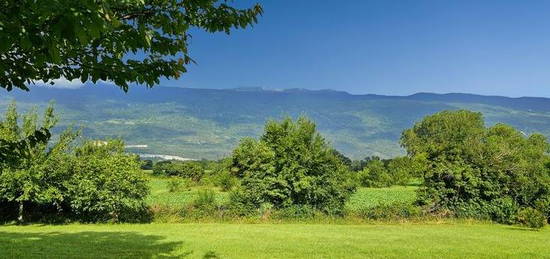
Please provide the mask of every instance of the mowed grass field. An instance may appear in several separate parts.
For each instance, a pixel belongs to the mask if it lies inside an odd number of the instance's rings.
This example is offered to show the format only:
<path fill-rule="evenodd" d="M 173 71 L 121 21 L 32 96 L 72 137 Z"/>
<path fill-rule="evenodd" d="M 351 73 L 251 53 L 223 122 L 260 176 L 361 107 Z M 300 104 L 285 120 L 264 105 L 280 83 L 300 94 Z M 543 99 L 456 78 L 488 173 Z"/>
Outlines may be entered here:
<path fill-rule="evenodd" d="M 359 258 L 384 257 L 419 258 L 541 258 L 550 256 L 550 231 L 548 227 L 540 231 L 533 231 L 505 225 L 456 223 L 449 223 L 340 225 L 332 224 L 323 225 L 309 224 L 137 224 L 105 225 L 57 225 L 0 226 L 0 257 L 5 258 L 203 258 Z"/>

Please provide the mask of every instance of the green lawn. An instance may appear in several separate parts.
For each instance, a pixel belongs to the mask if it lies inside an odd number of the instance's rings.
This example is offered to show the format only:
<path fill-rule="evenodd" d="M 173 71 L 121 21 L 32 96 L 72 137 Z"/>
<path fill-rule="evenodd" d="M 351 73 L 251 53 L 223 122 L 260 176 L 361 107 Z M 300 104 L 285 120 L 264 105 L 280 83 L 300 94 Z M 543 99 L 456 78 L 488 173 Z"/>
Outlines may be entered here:
<path fill-rule="evenodd" d="M 550 227 L 538 231 L 531 231 L 509 226 L 492 224 L 447 223 L 443 224 L 430 223 L 416 224 L 337 225 L 293 224 L 182 224 L 102 225 L 60 225 L 0 226 L 0 257 L 7 258 L 143 258 L 178 257 L 201 258 L 207 256 L 217 256 L 221 258 L 354 258 L 377 257 L 413 257 L 417 258 L 434 257 L 444 258 L 455 257 L 499 258 L 510 257 L 522 258 L 550 256 Z"/>
<path fill-rule="evenodd" d="M 0 258 L 215 258 L 358 258 L 375 257 L 424 258 L 428 257 L 447 258 L 501 258 L 506 257 L 521 258 L 550 257 L 550 226 L 538 231 L 503 225 L 446 220 L 441 222 L 426 222 L 353 224 L 345 221 L 339 222 L 345 224 L 295 224 L 271 222 L 259 224 L 210 223 L 174 224 L 90 224 L 7 226 L 0 226 Z M 346 205 L 347 210 L 370 208 L 379 204 L 406 203 L 414 201 L 416 187 L 393 187 L 389 188 L 359 188 Z M 168 179 L 153 177 L 151 183 L 152 192 L 147 203 L 174 206 L 181 206 L 193 200 L 200 187 L 173 193 L 167 191 Z M 218 200 L 222 202 L 227 201 L 227 193 L 218 191 Z"/>

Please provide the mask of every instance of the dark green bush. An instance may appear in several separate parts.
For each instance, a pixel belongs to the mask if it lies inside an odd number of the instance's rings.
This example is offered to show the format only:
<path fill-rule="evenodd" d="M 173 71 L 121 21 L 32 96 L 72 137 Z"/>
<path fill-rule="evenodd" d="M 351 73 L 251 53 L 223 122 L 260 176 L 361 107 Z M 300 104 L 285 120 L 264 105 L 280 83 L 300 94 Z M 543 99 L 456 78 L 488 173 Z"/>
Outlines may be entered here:
<path fill-rule="evenodd" d="M 81 146 L 74 143 L 80 133 L 70 130 L 63 131 L 56 142 L 50 142 L 51 134 L 46 134 L 40 142 L 21 146 L 24 150 L 9 150 L 8 159 L 0 158 L 0 204 L 9 208 L 11 212 L 0 211 L 6 218 L 1 220 L 14 220 L 12 211 L 16 211 L 18 221 L 64 222 L 68 220 L 89 221 L 140 221 L 149 216 L 144 201 L 145 197 L 148 193 L 147 181 L 140 167 L 140 160 L 135 156 L 124 153 L 124 144 L 120 141 L 85 141 Z M 24 116 L 22 125 L 19 125 L 15 104 L 8 106 L 6 119 L 0 122 L 0 142 L 7 140 L 16 142 L 27 138 L 39 129 L 47 130 L 53 128 L 57 120 L 52 105 L 47 108 L 40 127 L 35 109 Z"/>
<path fill-rule="evenodd" d="M 534 207 L 538 210 L 544 213 L 545 217 L 547 218 L 547 222 L 550 223 L 550 196 L 546 196 L 548 197 L 544 199 L 540 199 L 535 202 L 535 206 Z"/>
<path fill-rule="evenodd" d="M 490 201 L 483 201 L 481 200 L 465 202 L 458 202 L 449 208 L 454 212 L 456 217 L 463 218 L 469 218 L 483 220 L 492 220 L 501 223 L 508 224 L 512 224 L 516 222 L 516 216 L 519 210 L 519 206 L 514 200 L 509 197 L 506 197 L 501 199 L 497 199 Z"/>
<path fill-rule="evenodd" d="M 185 178 L 190 179 L 195 182 L 199 182 L 204 175 L 204 169 L 201 162 L 193 161 L 161 161 L 156 163 L 153 167 L 153 175 L 173 176 L 177 176 Z"/>
<path fill-rule="evenodd" d="M 317 213 L 316 209 L 310 206 L 306 205 L 294 205 L 288 207 L 282 208 L 273 212 L 272 217 L 276 219 L 311 219 L 315 217 Z"/>
<path fill-rule="evenodd" d="M 376 156 L 371 156 L 357 161 L 353 161 L 350 166 L 351 170 L 356 173 L 357 182 L 361 185 L 367 187 L 388 187 L 394 185 L 408 185 L 412 179 L 415 178 L 421 177 L 421 173 L 423 164 L 416 160 L 406 156 L 392 158 L 390 159 L 382 159 Z"/>
<path fill-rule="evenodd" d="M 260 140 L 244 139 L 234 151 L 231 158 L 231 172 L 240 179 L 241 183 L 233 200 L 238 204 L 247 204 L 258 209 L 262 203 L 271 203 L 277 209 L 289 207 L 294 205 L 307 206 L 329 213 L 336 213 L 341 212 L 345 202 L 351 194 L 355 187 L 348 169 L 339 158 L 334 155 L 333 150 L 317 132 L 314 123 L 304 118 L 300 118 L 295 122 L 287 118 L 281 122 L 269 121 L 265 127 L 265 131 Z"/>
<path fill-rule="evenodd" d="M 216 200 L 216 196 L 214 191 L 209 189 L 204 189 L 199 191 L 196 198 L 189 204 L 183 207 L 180 212 L 180 216 L 186 219 L 191 219 L 198 220 L 208 218 L 222 218 L 224 214 L 224 209 L 218 204 Z"/>
<path fill-rule="evenodd" d="M 228 208 L 231 214 L 237 217 L 250 216 L 258 213 L 261 205 L 256 205 L 262 202 L 252 199 L 254 198 L 241 190 L 243 189 L 236 189 L 229 193 L 229 201 Z"/>
<path fill-rule="evenodd" d="M 391 176 L 385 166 L 383 161 L 379 159 L 374 159 L 369 161 L 366 165 L 361 171 L 357 173 L 358 175 L 359 181 L 362 186 L 369 187 L 388 187 L 392 185 L 393 181 Z"/>
<path fill-rule="evenodd" d="M 480 113 L 461 110 L 462 111 L 445 111 L 427 117 L 402 134 L 402 144 L 407 150 L 409 156 L 416 161 L 423 161 L 423 185 L 419 190 L 419 202 L 435 210 L 452 210 L 457 215 L 463 217 L 486 218 L 505 223 L 511 223 L 518 207 L 534 207 L 539 204 L 544 215 L 550 215 L 549 206 L 543 205 L 550 195 L 550 170 L 546 165 L 550 159 L 547 154 L 550 146 L 545 137 L 539 134 L 527 136 L 514 128 L 501 124 L 487 128 Z"/>
<path fill-rule="evenodd" d="M 520 210 L 517 216 L 517 222 L 522 225 L 531 228 L 536 228 L 536 229 L 544 227 L 547 221 L 547 219 L 543 213 L 535 209 L 531 208 L 525 208 L 521 210 Z"/>
<path fill-rule="evenodd" d="M 362 210 L 353 213 L 354 216 L 358 216 L 365 219 L 380 220 L 403 219 L 418 217 L 423 215 L 421 208 L 413 204 L 409 203 L 395 203 L 391 204 L 381 204 L 374 207 L 362 209 Z"/>
<path fill-rule="evenodd" d="M 138 162 L 133 155 L 125 154 L 123 141 L 115 141 L 103 142 L 91 141 L 78 148 L 70 169 L 72 176 L 68 182 L 67 199 L 72 211 L 78 218 L 88 221 L 120 221 L 124 218 L 133 218 L 146 210 L 145 199 L 149 192 L 147 179 Z"/>
<path fill-rule="evenodd" d="M 229 173 L 230 172 L 222 172 L 218 177 L 217 185 L 223 190 L 221 191 L 229 191 L 231 190 L 238 185 L 238 181 L 239 182 L 237 178 Z"/>
<path fill-rule="evenodd" d="M 192 203 L 195 208 L 206 209 L 210 209 L 215 208 L 217 207 L 216 194 L 213 190 L 207 189 L 202 189 L 204 190 L 199 190 L 195 199 Z"/>
<path fill-rule="evenodd" d="M 146 170 L 153 170 L 153 161 L 151 160 L 142 160 L 141 163 L 141 169 Z"/>

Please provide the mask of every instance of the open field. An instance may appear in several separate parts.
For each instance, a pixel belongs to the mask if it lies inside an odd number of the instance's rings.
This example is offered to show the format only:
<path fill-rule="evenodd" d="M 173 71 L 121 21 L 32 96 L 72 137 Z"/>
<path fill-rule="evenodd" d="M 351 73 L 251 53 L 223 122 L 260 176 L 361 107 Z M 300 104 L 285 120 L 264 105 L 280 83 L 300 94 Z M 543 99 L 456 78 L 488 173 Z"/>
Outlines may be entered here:
<path fill-rule="evenodd" d="M 501 258 L 508 257 L 522 258 L 535 257 L 546 257 L 550 255 L 550 227 L 539 231 L 531 231 L 509 226 L 492 224 L 447 223 L 443 224 L 428 223 L 417 224 L 408 223 L 392 225 L 384 224 L 362 225 L 266 224 L 176 224 L 108 225 L 60 225 L 0 226 L 0 257 L 15 258 L 145 258 L 180 257 L 198 258 L 212 256 L 223 258 L 293 258 L 297 257 L 316 258 L 410 257 L 418 258 L 433 257 L 445 258 L 454 257 Z"/>
<path fill-rule="evenodd" d="M 194 187 L 187 190 L 175 192 L 169 192 L 168 187 L 169 178 L 165 177 L 151 177 L 150 182 L 151 189 L 151 193 L 146 200 L 149 205 L 160 205 L 172 207 L 181 207 L 193 201 L 193 200 L 197 195 L 198 191 L 202 188 L 209 188 L 207 187 Z M 226 202 L 228 198 L 228 193 L 224 192 L 216 191 L 217 202 L 222 203 Z"/>
<path fill-rule="evenodd" d="M 395 203 L 411 203 L 415 200 L 416 194 L 415 195 L 416 186 L 396 186 L 388 188 L 359 188 L 352 196 L 346 205 L 346 209 L 350 211 L 357 211 L 362 209 L 366 209 L 374 207 L 378 205 L 387 205 Z M 150 205 L 160 205 L 172 207 L 181 207 L 191 202 L 196 198 L 198 191 L 202 188 L 209 188 L 207 187 L 194 187 L 184 191 L 172 192 L 168 192 L 168 184 L 169 178 L 163 177 L 151 177 L 150 185 L 151 187 L 151 193 L 146 202 Z M 222 192 L 214 188 L 216 191 L 217 202 L 222 204 L 228 201 L 229 197 L 228 192 Z"/>

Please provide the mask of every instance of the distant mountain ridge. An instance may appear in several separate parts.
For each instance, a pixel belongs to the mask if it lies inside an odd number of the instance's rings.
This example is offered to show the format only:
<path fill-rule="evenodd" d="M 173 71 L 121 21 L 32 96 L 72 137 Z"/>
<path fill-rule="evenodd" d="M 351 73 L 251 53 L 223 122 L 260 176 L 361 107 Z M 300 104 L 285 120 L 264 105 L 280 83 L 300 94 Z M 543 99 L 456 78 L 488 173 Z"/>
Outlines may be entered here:
<path fill-rule="evenodd" d="M 482 112 L 490 125 L 500 122 L 510 124 L 527 133 L 538 132 L 550 136 L 550 98 L 526 97 L 516 98 L 455 93 L 447 94 L 419 93 L 407 96 L 390 96 L 370 94 L 355 95 L 340 91 L 295 89 L 273 90 L 254 87 L 231 89 L 205 89 L 158 87 L 151 89 L 134 87 L 127 93 L 107 84 L 73 89 L 62 89 L 34 87 L 30 92 L 3 92 L 0 96 L 0 110 L 4 110 L 10 100 L 16 99 L 21 108 L 28 109 L 35 104 L 43 108 L 49 100 L 55 100 L 61 119 L 59 130 L 69 125 L 82 126 L 84 135 L 91 138 L 103 138 L 122 137 L 129 145 L 148 146 L 144 148 L 135 148 L 130 151 L 152 154 L 172 155 L 195 159 L 206 158 L 219 158 L 229 153 L 242 137 L 260 135 L 266 120 L 305 115 L 316 121 L 321 132 L 338 149 L 353 158 L 361 158 L 367 155 L 390 157 L 404 153 L 398 143 L 402 130 L 411 126 L 425 116 L 442 110 L 467 109 Z"/>

